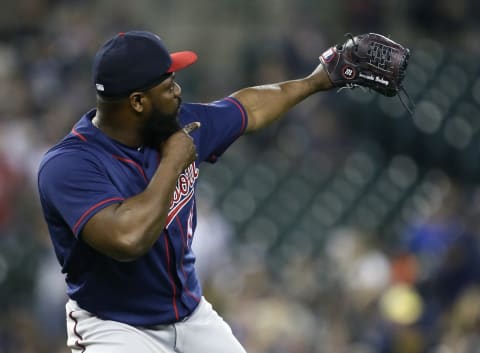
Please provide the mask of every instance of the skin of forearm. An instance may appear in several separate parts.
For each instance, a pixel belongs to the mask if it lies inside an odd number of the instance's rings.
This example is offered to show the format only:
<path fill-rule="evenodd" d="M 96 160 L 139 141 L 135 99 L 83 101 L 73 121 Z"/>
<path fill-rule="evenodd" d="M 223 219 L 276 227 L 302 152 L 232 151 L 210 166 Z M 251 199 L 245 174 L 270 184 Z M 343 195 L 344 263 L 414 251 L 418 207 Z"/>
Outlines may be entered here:
<path fill-rule="evenodd" d="M 296 80 L 286 81 L 279 83 L 250 87 L 238 91 L 231 95 L 239 100 L 246 110 L 249 118 L 249 122 L 246 131 L 251 132 L 263 128 L 275 121 L 294 106 L 309 96 L 316 92 L 331 88 L 331 83 L 321 65 L 311 74 L 305 78 Z"/>

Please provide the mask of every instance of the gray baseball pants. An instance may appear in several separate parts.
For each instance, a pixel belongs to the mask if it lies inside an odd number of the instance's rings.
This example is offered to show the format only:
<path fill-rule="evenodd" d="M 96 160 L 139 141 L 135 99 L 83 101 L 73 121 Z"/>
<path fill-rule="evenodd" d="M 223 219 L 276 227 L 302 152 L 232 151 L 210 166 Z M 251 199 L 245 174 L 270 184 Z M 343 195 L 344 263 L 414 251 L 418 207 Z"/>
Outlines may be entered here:
<path fill-rule="evenodd" d="M 232 333 L 231 328 L 213 309 L 210 303 L 203 298 L 193 313 L 185 320 L 174 324 L 157 326 L 153 328 L 136 327 L 115 321 L 103 320 L 80 308 L 75 301 L 69 300 L 66 305 L 68 339 L 67 344 L 73 353 L 247 353 Z"/>

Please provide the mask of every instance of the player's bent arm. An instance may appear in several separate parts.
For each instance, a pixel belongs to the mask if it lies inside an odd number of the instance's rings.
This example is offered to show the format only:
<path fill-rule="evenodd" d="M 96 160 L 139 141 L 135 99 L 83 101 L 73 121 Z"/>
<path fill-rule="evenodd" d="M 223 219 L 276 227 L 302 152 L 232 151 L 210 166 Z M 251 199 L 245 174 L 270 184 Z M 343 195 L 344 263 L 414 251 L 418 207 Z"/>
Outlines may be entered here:
<path fill-rule="evenodd" d="M 264 127 L 276 120 L 294 106 L 312 94 L 332 87 L 331 82 L 323 68 L 323 64 L 319 64 L 315 70 L 308 76 L 302 79 L 294 80 L 273 84 L 250 87 L 237 91 L 231 95 L 241 102 L 248 115 L 248 125 L 245 132 L 250 132 L 255 131 Z"/>
<path fill-rule="evenodd" d="M 99 211 L 86 223 L 80 235 L 85 242 L 98 251 L 118 261 L 132 261 L 146 253 L 154 243 L 164 227 L 172 194 L 177 180 L 181 172 L 179 168 L 175 171 L 162 162 L 153 178 L 148 186 L 143 192 L 120 203 L 111 205 Z"/>
<path fill-rule="evenodd" d="M 80 236 L 85 242 L 98 251 L 118 261 L 132 261 L 147 253 L 163 230 L 171 201 L 178 178 L 184 169 L 196 159 L 196 151 L 191 137 L 183 132 L 178 132 L 168 139 L 163 149 L 162 159 L 153 177 L 145 190 L 141 193 L 127 199 L 120 203 L 111 205 L 97 212 L 85 225 Z"/>

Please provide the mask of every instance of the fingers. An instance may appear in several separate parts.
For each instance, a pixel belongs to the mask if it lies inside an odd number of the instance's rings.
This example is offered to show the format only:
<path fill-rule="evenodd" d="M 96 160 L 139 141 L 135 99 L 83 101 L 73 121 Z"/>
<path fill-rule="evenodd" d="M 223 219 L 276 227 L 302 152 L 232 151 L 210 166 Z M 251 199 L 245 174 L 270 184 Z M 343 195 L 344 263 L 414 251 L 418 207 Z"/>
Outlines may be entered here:
<path fill-rule="evenodd" d="M 187 135 L 191 133 L 193 131 L 197 129 L 201 126 L 201 123 L 199 122 L 191 122 L 182 128 L 182 129 Z"/>

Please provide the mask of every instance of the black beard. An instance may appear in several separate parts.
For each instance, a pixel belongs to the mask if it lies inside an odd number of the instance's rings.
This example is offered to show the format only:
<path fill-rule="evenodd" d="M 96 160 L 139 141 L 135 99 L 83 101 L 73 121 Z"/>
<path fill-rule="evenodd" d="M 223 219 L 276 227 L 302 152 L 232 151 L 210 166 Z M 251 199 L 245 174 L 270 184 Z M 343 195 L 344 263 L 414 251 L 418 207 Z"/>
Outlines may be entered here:
<path fill-rule="evenodd" d="M 143 128 L 142 133 L 144 144 L 146 146 L 157 149 L 161 146 L 162 143 L 181 128 L 178 121 L 178 111 L 172 114 L 167 114 L 161 113 L 158 109 L 154 107 L 151 113 L 149 118 Z"/>

